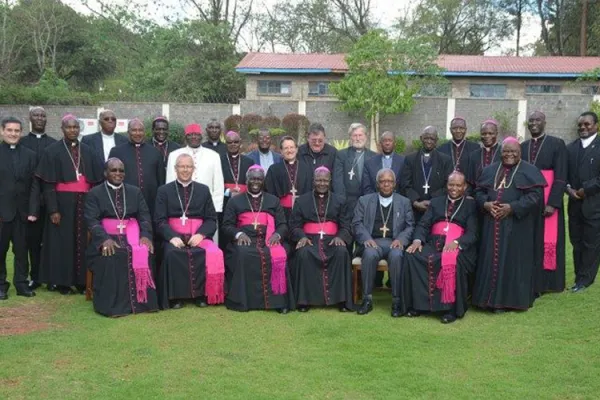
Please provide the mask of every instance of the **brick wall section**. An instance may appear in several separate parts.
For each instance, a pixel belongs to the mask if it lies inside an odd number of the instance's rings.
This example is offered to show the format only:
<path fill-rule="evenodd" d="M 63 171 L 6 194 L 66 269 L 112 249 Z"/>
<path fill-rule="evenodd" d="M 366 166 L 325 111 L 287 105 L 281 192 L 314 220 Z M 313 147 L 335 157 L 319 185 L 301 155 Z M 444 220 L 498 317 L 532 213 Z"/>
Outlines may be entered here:
<path fill-rule="evenodd" d="M 273 115 L 282 118 L 289 113 L 298 113 L 298 102 L 281 99 L 282 100 L 240 100 L 241 111 L 242 115 L 249 113 L 256 113 L 265 116 Z"/>
<path fill-rule="evenodd" d="M 455 114 L 463 117 L 467 119 L 468 129 L 468 134 L 478 134 L 480 125 L 484 120 L 494 117 L 494 113 L 501 113 L 510 118 L 510 127 L 513 132 L 517 131 L 518 100 L 482 99 L 456 99 L 456 103 Z"/>
<path fill-rule="evenodd" d="M 552 134 L 563 138 L 567 144 L 577 137 L 576 122 L 579 115 L 583 112 L 589 110 L 591 100 L 591 96 L 583 95 L 532 95 L 527 97 L 527 108 L 528 114 L 534 111 L 543 111 L 546 115 L 547 122 L 546 127 L 547 131 Z"/>
<path fill-rule="evenodd" d="M 334 101 L 327 102 L 319 101 L 306 101 L 306 115 L 311 123 L 318 122 L 324 125 L 328 139 L 331 143 L 335 139 L 341 140 L 348 139 L 348 129 L 351 124 L 355 122 L 359 122 L 368 126 L 364 118 L 345 112 L 337 110 L 339 103 Z"/>
<path fill-rule="evenodd" d="M 232 114 L 233 105 L 229 104 L 194 104 L 172 103 L 170 106 L 169 116 L 171 121 L 184 125 L 192 123 L 199 123 L 204 128 L 211 118 L 215 118 L 222 121 L 230 115 Z"/>
<path fill-rule="evenodd" d="M 103 103 L 99 106 L 114 111 L 118 119 L 129 119 L 138 118 L 142 120 L 150 119 L 156 116 L 162 115 L 162 103 L 138 103 L 116 102 L 114 103 Z"/>
<path fill-rule="evenodd" d="M 380 123 L 380 134 L 387 130 L 391 130 L 404 139 L 409 146 L 412 140 L 418 137 L 426 126 L 431 125 L 436 127 L 441 138 L 445 137 L 447 106 L 447 98 L 431 98 L 423 98 L 417 99 L 416 103 L 410 113 L 406 113 L 392 116 L 386 116 Z"/>

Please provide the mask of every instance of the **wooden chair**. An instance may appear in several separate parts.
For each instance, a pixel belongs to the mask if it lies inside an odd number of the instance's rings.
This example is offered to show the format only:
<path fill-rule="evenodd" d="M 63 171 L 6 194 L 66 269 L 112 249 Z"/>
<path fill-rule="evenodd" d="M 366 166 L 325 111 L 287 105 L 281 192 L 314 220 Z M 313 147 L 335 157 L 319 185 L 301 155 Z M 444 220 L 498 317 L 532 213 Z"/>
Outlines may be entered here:
<path fill-rule="evenodd" d="M 362 296 L 361 289 L 361 269 L 362 259 L 359 257 L 355 257 L 352 261 L 352 267 L 353 301 L 357 305 Z M 377 271 L 381 271 L 384 272 L 388 271 L 388 266 L 387 261 L 382 259 L 378 262 Z"/>

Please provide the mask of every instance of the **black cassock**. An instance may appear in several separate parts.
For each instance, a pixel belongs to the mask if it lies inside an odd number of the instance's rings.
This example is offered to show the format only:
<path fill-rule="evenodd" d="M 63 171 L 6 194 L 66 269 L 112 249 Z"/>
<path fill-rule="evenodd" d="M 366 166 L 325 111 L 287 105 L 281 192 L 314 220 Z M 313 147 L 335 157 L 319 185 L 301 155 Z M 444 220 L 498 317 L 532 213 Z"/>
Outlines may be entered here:
<path fill-rule="evenodd" d="M 271 252 L 266 241 L 266 225 L 258 224 L 256 230 L 253 224 L 238 226 L 238 219 L 243 212 L 253 214 L 250 204 L 258 216 L 258 210 L 273 217 L 275 221 L 275 232 L 281 236 L 281 244 L 285 247 L 284 239 L 287 235 L 288 228 L 283 210 L 278 200 L 274 195 L 263 192 L 260 197 L 254 198 L 248 194 L 240 195 L 235 197 L 229 201 L 224 213 L 222 228 L 229 242 L 225 253 L 226 279 L 228 291 L 225 302 L 227 308 L 239 311 L 246 311 L 254 309 L 294 308 L 294 297 L 290 283 L 289 268 L 285 270 L 287 290 L 285 294 L 274 294 L 271 286 L 272 262 Z M 237 245 L 235 237 L 238 232 L 244 232 L 252 240 L 249 246 Z"/>
<path fill-rule="evenodd" d="M 484 169 L 475 189 L 475 198 L 479 209 L 483 211 L 484 203 L 488 201 L 496 201 L 510 204 L 512 210 L 510 215 L 501 220 L 496 220 L 488 212 L 484 213 L 475 283 L 473 291 L 472 304 L 482 308 L 505 309 L 527 309 L 533 305 L 534 297 L 533 277 L 534 265 L 538 265 L 538 258 L 541 253 L 540 244 L 536 239 L 541 234 L 538 220 L 541 216 L 543 204 L 543 188 L 546 184 L 544 178 L 537 168 L 522 160 L 518 167 L 506 168 L 499 163 L 495 163 Z M 497 188 L 504 179 L 508 188 Z"/>
<path fill-rule="evenodd" d="M 127 243 L 126 233 L 114 235 L 109 235 L 103 227 L 102 222 L 103 218 L 119 219 L 123 218 L 123 208 L 126 203 L 125 219 L 134 219 L 138 221 L 140 233 L 140 238 L 144 237 L 152 241 L 152 222 L 148 208 L 141 192 L 136 186 L 124 184 L 119 189 L 114 189 L 105 184 L 97 186 L 90 191 L 85 203 L 85 219 L 90 228 L 91 236 L 91 241 L 86 253 L 89 268 L 93 273 L 93 300 L 95 312 L 107 316 L 121 316 L 159 310 L 156 290 L 152 288 L 147 288 L 147 303 L 138 302 L 137 297 L 136 279 L 132 265 L 132 247 Z M 102 245 L 107 239 L 112 239 L 120 246 L 112 256 L 102 256 Z M 148 262 L 151 269 L 153 262 L 153 255 L 150 253 Z M 113 204 L 119 213 L 117 218 Z"/>
<path fill-rule="evenodd" d="M 478 180 L 484 168 L 492 164 L 500 161 L 501 151 L 500 145 L 497 143 L 488 149 L 483 147 L 469 154 L 468 167 L 466 174 L 467 182 L 469 185 L 469 194 L 473 193 Z"/>
<path fill-rule="evenodd" d="M 284 196 L 291 196 L 292 183 L 293 181 L 296 191 L 296 198 L 299 196 L 312 190 L 313 171 L 311 167 L 301 160 L 297 160 L 293 165 L 284 160 L 280 163 L 273 164 L 268 171 L 265 180 L 265 191 L 275 196 L 281 200 Z M 286 203 L 282 205 L 287 222 L 291 213 L 292 207 L 287 207 Z M 289 197 L 285 198 L 289 201 Z"/>
<path fill-rule="evenodd" d="M 42 185 L 39 179 L 35 178 L 32 185 L 32 190 L 38 198 L 40 203 L 40 208 L 38 218 L 35 222 L 29 222 L 27 233 L 27 244 L 31 266 L 30 272 L 31 280 L 37 282 L 39 279 L 39 273 L 41 258 L 41 252 L 43 236 L 44 220 L 46 213 L 45 203 L 42 194 Z M 26 136 L 22 137 L 19 143 L 24 146 L 34 151 L 37 155 L 36 164 L 41 160 L 44 150 L 49 146 L 57 141 L 57 140 L 45 134 L 36 134 L 31 132 Z"/>
<path fill-rule="evenodd" d="M 118 158 L 124 163 L 125 169 L 125 183 L 136 186 L 141 189 L 151 214 L 154 215 L 154 207 L 158 188 L 165 183 L 165 167 L 162 154 L 155 148 L 151 145 L 145 143 L 139 144 L 129 142 L 110 149 L 109 158 L 114 157 Z"/>
<path fill-rule="evenodd" d="M 448 177 L 453 169 L 452 162 L 449 156 L 445 155 L 434 149 L 430 154 L 429 170 L 423 160 L 423 150 L 408 155 L 405 159 L 405 165 L 402 172 L 401 192 L 410 200 L 411 204 L 417 201 L 430 200 L 446 193 L 446 186 Z M 413 208 L 414 215 L 416 223 L 424 214 L 418 211 Z"/>
<path fill-rule="evenodd" d="M 177 248 L 170 243 L 171 238 L 179 237 L 186 245 L 192 235 L 178 233 L 169 226 L 169 218 L 181 219 L 184 210 L 187 206 L 186 217 L 203 219 L 203 224 L 192 233 L 199 234 L 211 239 L 217 229 L 217 216 L 209 188 L 205 185 L 193 181 L 186 187 L 175 181 L 158 188 L 157 198 L 154 218 L 157 229 L 157 233 L 163 241 L 164 254 L 158 283 L 159 293 L 162 303 L 166 305 L 166 300 L 185 299 L 192 299 L 205 296 L 206 274 L 206 253 L 204 248 L 187 246 L 181 249 Z"/>
<path fill-rule="evenodd" d="M 556 270 L 544 270 L 543 254 L 539 255 L 540 264 L 535 265 L 534 280 L 535 293 L 552 292 L 562 292 L 565 288 L 565 226 L 563 202 L 567 177 L 568 156 L 566 146 L 562 139 L 545 134 L 542 138 L 537 140 L 531 139 L 522 143 L 522 159 L 531 163 L 541 170 L 552 170 L 554 174 L 554 181 L 551 186 L 547 204 L 555 208 L 558 215 L 558 221 L 557 244 L 550 247 L 555 248 Z M 543 217 L 538 220 L 542 225 L 542 237 L 536 239 L 544 243 L 544 225 L 548 219 Z"/>
<path fill-rule="evenodd" d="M 77 181 L 75 165 L 79 165 L 79 172 L 88 184 L 93 185 L 102 181 L 103 177 L 99 162 L 91 149 L 86 145 L 78 142 L 68 143 L 64 139 L 51 144 L 44 153 L 37 167 L 36 176 L 41 180 L 46 207 L 46 211 L 40 271 L 40 282 L 62 286 L 85 285 L 86 268 L 85 259 L 85 250 L 87 246 L 87 236 L 88 228 L 83 216 L 84 203 L 87 191 L 76 192 L 60 190 L 58 184 L 73 183 Z M 61 216 L 59 225 L 53 224 L 48 216 L 57 212 Z"/>
<path fill-rule="evenodd" d="M 305 237 L 311 239 L 312 245 L 307 245 L 295 251 L 290 267 L 296 301 L 296 305 L 332 305 L 342 303 L 349 309 L 353 309 L 352 294 L 351 259 L 346 246 L 329 246 L 330 241 L 336 236 L 348 243 L 352 242 L 351 229 L 351 217 L 342 197 L 331 192 L 321 198 L 312 191 L 299 197 L 296 202 L 290 218 L 290 236 L 294 246 L 301 239 Z M 305 233 L 304 224 L 309 223 L 318 225 L 327 222 L 337 223 L 338 231 L 336 235 L 325 235 Z"/>
<path fill-rule="evenodd" d="M 410 310 L 438 312 L 443 311 L 452 311 L 459 318 L 463 316 L 468 309 L 467 298 L 468 285 L 467 273 L 474 270 L 477 262 L 477 213 L 475 200 L 464 198 L 453 203 L 447 200 L 447 196 L 440 196 L 431 200 L 430 206 L 415 229 L 413 240 L 421 240 L 423 247 L 422 251 L 411 254 L 404 252 L 404 264 L 402 280 L 405 312 Z M 441 290 L 435 286 L 441 270 L 441 263 L 442 251 L 446 243 L 446 235 L 432 234 L 430 229 L 438 222 L 445 223 L 450 220 L 464 229 L 463 235 L 458 238 L 460 248 L 456 266 L 455 297 L 455 303 L 443 303 L 441 297 Z"/>
<path fill-rule="evenodd" d="M 451 158 L 453 170 L 459 171 L 466 175 L 468 170 L 469 161 L 469 157 L 471 153 L 480 149 L 480 145 L 474 142 L 465 139 L 457 146 L 452 139 L 438 147 L 438 151 L 443 154 L 445 154 Z"/>
<path fill-rule="evenodd" d="M 246 175 L 248 170 L 254 163 L 252 159 L 240 153 L 235 157 L 231 157 L 228 152 L 220 154 L 225 190 L 223 209 L 225 209 L 227 202 L 231 197 L 231 195 L 227 195 L 229 186 L 233 186 L 246 185 Z"/>
<path fill-rule="evenodd" d="M 156 141 L 157 140 L 152 139 L 152 143 L 153 147 L 157 149 L 161 154 L 163 159 L 163 163 L 166 168 L 169 155 L 174 151 L 181 148 L 179 144 L 170 140 L 166 140 L 166 141 L 161 143 Z"/>

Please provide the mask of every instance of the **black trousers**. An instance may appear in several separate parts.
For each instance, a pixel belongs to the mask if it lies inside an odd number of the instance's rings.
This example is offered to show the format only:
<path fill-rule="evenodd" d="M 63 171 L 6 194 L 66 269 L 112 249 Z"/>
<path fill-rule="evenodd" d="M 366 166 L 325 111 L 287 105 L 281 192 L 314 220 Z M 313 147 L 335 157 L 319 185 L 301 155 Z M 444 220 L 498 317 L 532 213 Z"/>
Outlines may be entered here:
<path fill-rule="evenodd" d="M 576 205 L 569 213 L 569 229 L 570 239 L 573 246 L 573 259 L 575 274 L 575 283 L 588 286 L 594 283 L 600 264 L 600 220 L 594 220 L 586 219 L 581 213 Z"/>
<path fill-rule="evenodd" d="M 45 208 L 40 209 L 39 217 L 36 222 L 29 222 L 27 228 L 27 246 L 29 255 L 30 269 L 30 278 L 32 281 L 39 282 L 39 274 L 40 268 L 42 243 L 46 212 Z"/>
<path fill-rule="evenodd" d="M 10 285 L 7 281 L 7 273 L 6 258 L 9 247 L 12 241 L 12 249 L 14 256 L 14 268 L 13 283 L 18 291 L 22 291 L 27 290 L 28 284 L 28 269 L 27 247 L 26 243 L 27 237 L 27 222 L 23 222 L 16 216 L 11 222 L 0 222 L 0 287 L 3 291 L 7 291 Z"/>

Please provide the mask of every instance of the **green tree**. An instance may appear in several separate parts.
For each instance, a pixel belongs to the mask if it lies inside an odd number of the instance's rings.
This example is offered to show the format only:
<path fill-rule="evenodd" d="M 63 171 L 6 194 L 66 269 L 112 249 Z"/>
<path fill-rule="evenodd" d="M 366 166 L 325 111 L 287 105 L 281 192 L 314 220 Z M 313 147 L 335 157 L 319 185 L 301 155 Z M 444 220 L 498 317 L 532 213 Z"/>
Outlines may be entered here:
<path fill-rule="evenodd" d="M 390 114 L 396 114 L 410 111 L 415 103 L 414 97 L 423 84 L 436 84 L 444 81 L 440 74 L 441 70 L 436 63 L 436 52 L 428 45 L 412 40 L 392 40 L 383 30 L 374 30 L 361 37 L 346 57 L 349 71 L 341 81 L 330 84 L 330 89 L 338 98 L 341 102 L 340 110 L 360 113 L 370 120 L 371 125 L 372 141 L 378 142 L 379 132 L 379 119 Z"/>

